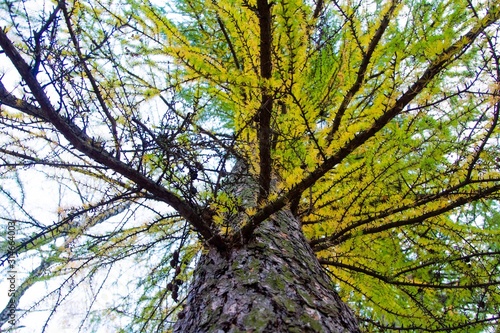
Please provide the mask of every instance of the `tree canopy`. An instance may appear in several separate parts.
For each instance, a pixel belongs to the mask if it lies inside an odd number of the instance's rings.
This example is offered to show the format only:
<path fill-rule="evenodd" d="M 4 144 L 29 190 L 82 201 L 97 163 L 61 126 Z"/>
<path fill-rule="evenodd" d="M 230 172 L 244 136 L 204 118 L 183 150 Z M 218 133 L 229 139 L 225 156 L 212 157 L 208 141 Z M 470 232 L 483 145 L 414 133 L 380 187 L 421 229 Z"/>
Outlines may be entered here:
<path fill-rule="evenodd" d="M 491 332 L 500 322 L 500 121 L 500 4 L 487 0 L 420 1 L 180 0 L 169 2 L 122 0 L 1 1 L 0 7 L 1 82 L 0 87 L 0 203 L 1 235 L 8 240 L 9 225 L 15 225 L 15 252 L 2 245 L 1 270 L 7 276 L 13 253 L 18 273 L 16 296 L 19 324 L 37 309 L 46 314 L 40 330 L 44 331 L 77 301 L 80 313 L 75 327 L 89 332 L 106 326 L 121 332 L 162 332 L 170 327 L 185 296 L 198 254 L 209 246 L 224 252 L 249 240 L 255 228 L 275 213 L 287 208 L 300 219 L 305 236 L 342 299 L 354 310 L 366 332 L 427 331 Z M 246 177 L 259 185 L 250 193 L 241 188 Z M 0 326 L 9 327 L 6 306 L 0 317 Z"/>

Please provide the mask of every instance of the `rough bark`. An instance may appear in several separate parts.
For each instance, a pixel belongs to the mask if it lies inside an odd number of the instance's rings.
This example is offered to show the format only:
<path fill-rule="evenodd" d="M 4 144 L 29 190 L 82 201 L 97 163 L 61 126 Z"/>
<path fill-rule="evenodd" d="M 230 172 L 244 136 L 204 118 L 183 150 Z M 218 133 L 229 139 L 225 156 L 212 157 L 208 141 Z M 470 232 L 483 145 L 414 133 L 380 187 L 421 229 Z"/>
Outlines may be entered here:
<path fill-rule="evenodd" d="M 284 211 L 276 214 L 259 226 L 252 239 L 247 245 L 232 249 L 224 254 L 215 249 L 210 249 L 202 255 L 195 273 L 195 277 L 184 309 L 180 315 L 174 331 L 184 333 L 221 332 L 360 332 L 355 316 L 334 291 L 329 278 L 323 270 L 301 232 L 299 223 L 290 212 Z"/>

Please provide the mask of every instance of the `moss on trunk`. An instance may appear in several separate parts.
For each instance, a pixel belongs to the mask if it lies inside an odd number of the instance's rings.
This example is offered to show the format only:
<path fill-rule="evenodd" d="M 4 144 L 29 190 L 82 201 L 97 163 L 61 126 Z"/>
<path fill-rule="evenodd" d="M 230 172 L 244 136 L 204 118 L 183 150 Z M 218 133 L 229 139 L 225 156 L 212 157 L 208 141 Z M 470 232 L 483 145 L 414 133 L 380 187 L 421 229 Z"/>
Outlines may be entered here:
<path fill-rule="evenodd" d="M 354 315 L 333 290 L 330 280 L 319 264 L 314 254 L 302 234 L 299 223 L 290 212 L 285 211 L 277 214 L 262 224 L 256 231 L 252 240 L 246 246 L 231 249 L 228 253 L 223 254 L 214 249 L 210 249 L 202 255 L 195 273 L 195 278 L 188 297 L 186 305 L 175 327 L 175 332 L 192 333 L 212 332 L 360 332 Z"/>

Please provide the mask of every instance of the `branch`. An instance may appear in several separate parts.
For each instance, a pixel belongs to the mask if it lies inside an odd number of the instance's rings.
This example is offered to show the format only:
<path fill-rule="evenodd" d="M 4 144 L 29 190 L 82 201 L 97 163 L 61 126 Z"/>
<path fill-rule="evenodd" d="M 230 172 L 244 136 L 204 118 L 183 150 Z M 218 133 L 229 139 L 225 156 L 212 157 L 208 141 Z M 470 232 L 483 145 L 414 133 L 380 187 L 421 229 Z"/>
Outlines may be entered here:
<path fill-rule="evenodd" d="M 452 326 L 449 325 L 445 327 L 435 328 L 428 328 L 421 326 L 415 326 L 411 325 L 398 327 L 394 326 L 389 326 L 376 321 L 366 317 L 362 318 L 361 320 L 369 323 L 377 327 L 383 331 L 389 331 L 412 332 L 446 332 L 463 331 L 464 328 L 469 328 L 482 323 L 494 322 L 500 319 L 500 315 L 496 316 L 489 317 L 485 319 L 474 319 L 474 321 L 468 321 L 461 324 L 456 324 Z"/>
<path fill-rule="evenodd" d="M 117 130 L 117 123 L 115 119 L 112 115 L 108 108 L 97 83 L 92 73 L 88 67 L 84 57 L 82 53 L 75 33 L 72 26 L 69 14 L 64 1 L 61 1 L 61 5 L 64 16 L 70 37 L 73 44 L 75 48 L 78 58 L 91 85 L 94 93 L 98 101 L 110 124 L 111 128 L 112 135 L 114 140 L 116 156 L 119 160 L 120 154 L 120 145 Z"/>
<path fill-rule="evenodd" d="M 35 32 L 33 37 L 35 45 L 34 48 L 34 53 L 35 57 L 33 66 L 32 67 L 32 72 L 35 77 L 38 74 L 41 63 L 42 62 L 41 57 L 42 50 L 41 49 L 42 38 L 43 34 L 47 31 L 52 23 L 56 20 L 60 8 L 58 4 L 54 9 L 52 13 L 49 17 L 46 23 L 41 27 L 39 31 Z"/>
<path fill-rule="evenodd" d="M 21 99 L 17 98 L 7 91 L 7 90 L 0 79 L 0 105 L 3 104 L 27 114 L 36 118 L 44 121 L 49 122 L 49 120 L 44 112 L 39 108 Z"/>
<path fill-rule="evenodd" d="M 480 199 L 488 195 L 500 191 L 500 185 L 497 185 L 482 191 L 478 191 L 475 195 L 464 196 L 439 209 L 434 210 L 412 218 L 396 221 L 378 226 L 369 228 L 359 231 L 354 231 L 358 227 L 366 224 L 369 222 L 357 223 L 354 227 L 350 226 L 327 238 L 313 241 L 309 244 L 313 247 L 313 251 L 317 252 L 339 244 L 353 237 L 370 234 L 373 234 L 389 230 L 395 228 L 421 223 L 427 219 L 449 212 L 456 208 Z"/>
<path fill-rule="evenodd" d="M 489 252 L 482 252 L 474 253 L 454 258 L 447 258 L 444 262 L 450 263 L 456 261 L 467 261 L 473 258 L 479 257 L 500 256 L 500 251 L 491 251 Z M 421 263 L 412 267 L 406 268 L 394 274 L 393 278 L 403 275 L 407 274 L 414 271 L 437 264 L 441 263 L 443 261 L 435 260 L 437 261 L 432 261 Z"/>
<path fill-rule="evenodd" d="M 361 273 L 366 275 L 377 279 L 385 283 L 396 286 L 407 286 L 424 288 L 441 289 L 459 289 L 482 288 L 492 286 L 500 285 L 500 280 L 496 281 L 486 282 L 482 283 L 466 284 L 460 284 L 456 281 L 452 281 L 448 283 L 444 284 L 436 284 L 422 283 L 403 281 L 394 280 L 393 277 L 389 277 L 378 273 L 370 269 L 359 266 L 352 265 L 339 262 L 331 260 L 323 259 L 319 259 L 320 264 L 325 265 L 341 268 L 356 272 Z"/>
<path fill-rule="evenodd" d="M 316 19 L 319 17 L 323 9 L 324 5 L 324 1 L 322 0 L 317 0 L 316 3 L 315 8 L 313 14 L 313 18 Z"/>
<path fill-rule="evenodd" d="M 66 138 L 73 147 L 95 161 L 106 166 L 137 184 L 140 187 L 151 193 L 155 198 L 168 204 L 182 215 L 206 241 L 221 250 L 225 249 L 226 245 L 221 236 L 214 232 L 210 227 L 209 221 L 204 221 L 198 213 L 197 209 L 193 206 L 165 188 L 110 154 L 99 146 L 86 134 L 77 126 L 57 113 L 40 84 L 31 72 L 31 68 L 24 60 L 7 36 L 4 30 L 0 28 L 0 45 L 28 87 L 39 104 L 40 108 L 30 114 L 37 116 L 41 119 L 49 122 Z M 23 112 L 26 108 L 18 109 Z"/>
<path fill-rule="evenodd" d="M 341 120 L 349 104 L 354 96 L 359 90 L 363 84 L 367 68 L 371 60 L 373 54 L 385 31 L 389 25 L 391 17 L 397 7 L 398 3 L 397 1 L 393 1 L 392 5 L 382 19 L 380 25 L 372 38 L 367 50 L 365 53 L 362 49 L 363 58 L 358 71 L 356 80 L 345 96 L 337 111 L 330 131 L 327 137 L 327 143 L 330 144 L 333 139 L 334 134 L 336 133 L 340 125 Z"/>
<path fill-rule="evenodd" d="M 259 175 L 259 191 L 258 202 L 262 202 L 268 197 L 270 189 L 272 168 L 271 155 L 271 120 L 273 104 L 273 98 L 269 91 L 268 87 L 264 86 L 262 89 L 261 104 L 257 114 L 258 126 L 259 158 L 259 164 L 260 168 Z M 271 23 L 272 19 L 271 12 L 271 4 L 266 0 L 257 0 L 257 9 L 259 21 L 260 33 L 260 75 L 264 80 L 263 84 L 267 85 L 268 81 L 272 75 L 272 61 L 271 57 L 272 49 L 272 38 Z"/>
<path fill-rule="evenodd" d="M 31 271 L 28 277 L 18 286 L 14 295 L 10 299 L 10 304 L 14 304 L 16 307 L 16 311 L 19 311 L 18 306 L 21 299 L 28 289 L 33 286 L 44 273 L 46 269 L 50 266 L 49 260 L 44 259 L 35 269 Z M 9 320 L 12 309 L 8 304 L 0 313 L 0 328 Z"/>
<path fill-rule="evenodd" d="M 238 70 L 242 69 L 241 68 L 238 58 L 238 57 L 233 44 L 223 22 L 218 14 L 216 16 L 217 21 L 227 43 L 232 55 L 235 65 Z"/>
<path fill-rule="evenodd" d="M 240 235 L 235 235 L 236 238 L 242 237 L 248 240 L 251 236 L 254 229 L 271 215 L 281 209 L 292 200 L 314 184 L 328 172 L 341 162 L 357 148 L 363 144 L 377 133 L 406 107 L 433 79 L 437 75 L 448 65 L 464 53 L 479 35 L 488 27 L 496 21 L 500 19 L 500 8 L 494 7 L 487 13 L 485 17 L 481 20 L 463 36 L 457 41 L 449 47 L 441 52 L 429 65 L 423 74 L 395 101 L 393 106 L 386 111 L 381 117 L 375 120 L 369 128 L 358 133 L 334 154 L 328 158 L 300 182 L 295 185 L 288 191 L 273 201 L 269 203 L 252 216 L 249 220 L 241 229 Z"/>
<path fill-rule="evenodd" d="M 12 156 L 25 161 L 18 163 L 9 163 L 7 162 L 0 164 L 0 166 L 18 166 L 25 167 L 31 165 L 42 165 L 59 168 L 68 169 L 83 169 L 87 168 L 98 169 L 108 169 L 104 166 L 90 165 L 71 163 L 58 162 L 47 160 L 40 159 L 40 158 L 2 148 L 0 148 L 0 153 Z"/>

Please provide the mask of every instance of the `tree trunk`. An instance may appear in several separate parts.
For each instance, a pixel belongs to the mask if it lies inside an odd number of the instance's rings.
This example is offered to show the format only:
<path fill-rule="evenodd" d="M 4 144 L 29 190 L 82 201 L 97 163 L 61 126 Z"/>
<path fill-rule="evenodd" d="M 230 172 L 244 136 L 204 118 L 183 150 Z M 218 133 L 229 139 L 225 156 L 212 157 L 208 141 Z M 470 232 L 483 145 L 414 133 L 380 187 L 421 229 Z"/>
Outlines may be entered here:
<path fill-rule="evenodd" d="M 334 291 L 331 283 L 302 234 L 299 223 L 290 212 L 285 211 L 276 214 L 262 224 L 255 233 L 255 237 L 244 247 L 234 248 L 227 254 L 223 254 L 212 248 L 202 255 L 195 272 L 195 277 L 184 310 L 180 314 L 174 331 L 185 333 L 218 332 L 272 332 L 360 332 L 355 316 Z"/>

